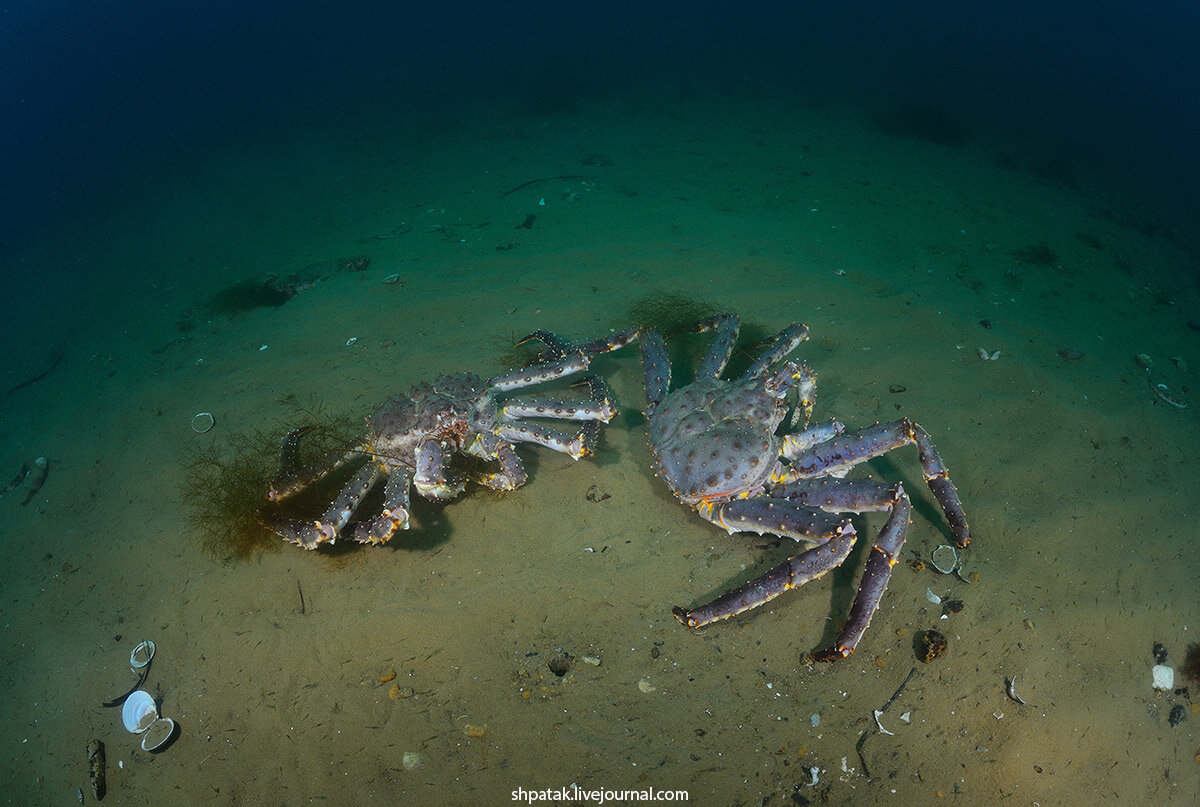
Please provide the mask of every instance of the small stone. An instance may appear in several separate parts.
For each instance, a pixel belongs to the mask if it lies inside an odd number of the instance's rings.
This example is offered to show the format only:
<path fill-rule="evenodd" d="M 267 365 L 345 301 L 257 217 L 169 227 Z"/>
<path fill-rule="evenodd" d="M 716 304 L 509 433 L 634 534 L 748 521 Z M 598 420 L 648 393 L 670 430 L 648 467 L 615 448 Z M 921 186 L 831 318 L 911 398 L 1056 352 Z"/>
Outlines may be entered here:
<path fill-rule="evenodd" d="M 1160 664 L 1156 664 L 1152 669 L 1152 685 L 1154 689 L 1162 691 L 1171 691 L 1174 687 L 1174 672 L 1173 668 Z"/>
<path fill-rule="evenodd" d="M 946 650 L 947 644 L 946 637 L 938 631 L 930 629 L 918 633 L 916 639 L 916 655 L 919 660 L 925 663 L 935 660 Z"/>
<path fill-rule="evenodd" d="M 402 759 L 402 765 L 405 770 L 412 770 L 422 765 L 423 761 L 422 755 L 416 752 L 404 752 Z"/>
<path fill-rule="evenodd" d="M 1171 710 L 1169 714 L 1168 721 L 1169 725 L 1173 728 L 1186 720 L 1186 708 L 1181 704 L 1176 704 Z"/>
<path fill-rule="evenodd" d="M 591 656 L 585 656 L 581 658 L 583 662 L 592 666 L 601 666 L 601 660 L 599 657 Z"/>
<path fill-rule="evenodd" d="M 647 679 L 644 678 L 639 680 L 637 685 L 639 690 L 644 694 L 648 694 L 656 691 L 656 687 L 650 683 Z"/>

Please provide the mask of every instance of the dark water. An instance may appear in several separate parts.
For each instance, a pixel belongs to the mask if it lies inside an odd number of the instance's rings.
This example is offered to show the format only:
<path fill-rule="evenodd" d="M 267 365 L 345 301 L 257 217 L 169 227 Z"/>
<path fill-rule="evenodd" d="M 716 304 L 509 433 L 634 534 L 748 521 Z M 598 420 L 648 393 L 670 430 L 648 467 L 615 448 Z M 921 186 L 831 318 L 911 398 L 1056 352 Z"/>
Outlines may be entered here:
<path fill-rule="evenodd" d="M 25 240 L 62 226 L 122 191 L 124 167 L 150 157 L 165 171 L 225 143 L 275 138 L 292 128 L 364 120 L 380 108 L 430 104 L 450 110 L 485 101 L 498 107 L 568 107 L 581 97 L 664 86 L 762 93 L 875 109 L 905 102 L 943 111 L 982 133 L 1097 174 L 1095 180 L 1131 191 L 1179 227 L 1194 221 L 1199 205 L 1192 178 L 1200 167 L 1199 59 L 1200 11 L 1192 4 L 1091 2 L 1056 3 L 844 2 L 835 4 L 729 3 L 478 4 L 352 3 L 334 12 L 329 4 L 118 2 L 86 7 L 62 3 L 6 2 L 0 20 L 0 112 L 5 122 L 0 146 L 4 256 L 10 258 Z"/>

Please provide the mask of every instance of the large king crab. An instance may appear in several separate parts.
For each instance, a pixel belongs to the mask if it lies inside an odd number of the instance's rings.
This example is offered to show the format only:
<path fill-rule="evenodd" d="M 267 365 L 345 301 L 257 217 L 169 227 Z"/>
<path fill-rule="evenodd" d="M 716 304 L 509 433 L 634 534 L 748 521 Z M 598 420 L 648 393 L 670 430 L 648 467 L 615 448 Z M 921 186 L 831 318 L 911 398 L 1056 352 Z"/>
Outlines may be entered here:
<path fill-rule="evenodd" d="M 574 375 L 588 368 L 591 355 L 618 348 L 620 335 L 597 340 L 580 350 L 550 332 L 538 331 L 525 339 L 540 339 L 550 345 L 554 358 L 485 380 L 472 373 L 445 375 L 415 386 L 408 394 L 390 399 L 367 420 L 366 432 L 351 448 L 333 453 L 304 468 L 297 462 L 298 440 L 308 429 L 294 430 L 283 439 L 279 473 L 268 493 L 268 501 L 280 502 L 308 488 L 350 463 L 362 463 L 321 517 L 309 521 L 264 514 L 265 523 L 286 540 L 309 550 L 336 541 L 371 490 L 384 480 L 383 504 L 378 513 L 352 525 L 351 538 L 362 543 L 382 544 L 397 531 L 409 528 L 410 488 L 430 500 L 450 500 L 465 490 L 464 476 L 450 467 L 453 456 L 460 454 L 498 463 L 498 470 L 474 477 L 481 485 L 498 490 L 512 490 L 524 484 L 527 474 L 512 444 L 521 442 L 537 444 L 579 458 L 593 452 L 601 425 L 614 415 L 605 384 L 596 376 L 586 376 L 589 399 L 529 398 L 499 399 L 499 394 Z M 526 418 L 584 422 L 575 434 L 569 434 Z"/>
<path fill-rule="evenodd" d="M 816 375 L 804 365 L 788 361 L 772 372 L 772 366 L 785 358 L 809 336 L 805 326 L 794 324 L 784 329 L 740 378 L 726 381 L 720 377 L 732 353 L 740 323 L 733 315 L 718 315 L 699 324 L 699 331 L 716 331 L 715 340 L 691 383 L 671 392 L 669 362 L 663 337 L 650 328 L 640 333 L 647 403 L 648 435 L 657 470 L 675 495 L 702 517 L 728 530 L 775 534 L 815 545 L 768 571 L 764 575 L 697 608 L 672 610 L 679 620 L 693 629 L 741 613 L 820 576 L 847 560 L 857 536 L 850 518 L 837 514 L 889 510 L 889 517 L 871 549 L 850 614 L 834 645 L 815 656 L 823 662 L 851 655 L 879 604 L 904 541 L 911 515 L 911 502 L 900 483 L 890 485 L 868 478 L 842 479 L 852 467 L 904 445 L 915 444 L 926 483 L 945 514 L 957 546 L 965 547 L 971 538 L 957 493 L 928 433 L 907 418 L 848 432 L 836 421 L 810 426 Z M 775 434 L 788 412 L 787 395 L 794 388 L 798 400 L 790 422 L 793 427 L 803 415 L 804 429 L 780 435 Z"/>

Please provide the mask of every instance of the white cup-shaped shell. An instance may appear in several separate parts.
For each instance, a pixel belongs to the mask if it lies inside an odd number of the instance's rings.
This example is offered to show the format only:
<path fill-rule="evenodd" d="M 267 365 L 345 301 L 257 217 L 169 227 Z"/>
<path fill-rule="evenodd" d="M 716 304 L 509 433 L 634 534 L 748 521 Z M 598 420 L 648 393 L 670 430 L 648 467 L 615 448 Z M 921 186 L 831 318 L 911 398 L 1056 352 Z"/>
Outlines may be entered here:
<path fill-rule="evenodd" d="M 161 747 L 168 742 L 174 732 L 175 722 L 169 718 L 162 718 L 154 721 L 142 736 L 141 746 L 144 751 L 153 751 Z"/>
<path fill-rule="evenodd" d="M 141 669 L 148 665 L 154 656 L 155 649 L 155 645 L 153 641 L 148 640 L 142 642 L 135 647 L 130 656 L 130 666 L 134 669 Z"/>
<path fill-rule="evenodd" d="M 125 727 L 129 732 L 138 734 L 147 730 L 158 718 L 157 710 L 152 695 L 142 690 L 137 690 L 126 699 L 122 709 L 122 720 Z"/>

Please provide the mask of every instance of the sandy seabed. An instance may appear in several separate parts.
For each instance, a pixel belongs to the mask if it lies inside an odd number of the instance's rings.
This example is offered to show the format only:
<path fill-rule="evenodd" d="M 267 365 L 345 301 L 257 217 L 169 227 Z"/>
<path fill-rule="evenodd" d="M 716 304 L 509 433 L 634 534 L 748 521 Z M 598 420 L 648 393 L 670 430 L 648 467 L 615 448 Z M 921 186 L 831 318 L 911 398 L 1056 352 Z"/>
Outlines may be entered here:
<path fill-rule="evenodd" d="M 88 790 L 85 745 L 94 737 L 107 744 L 107 804 L 506 804 L 515 788 L 684 789 L 700 804 L 924 804 L 1194 804 L 1200 792 L 1200 696 L 1152 691 L 1150 646 L 1163 641 L 1176 665 L 1200 629 L 1200 544 L 1189 516 L 1199 510 L 1196 375 L 1200 362 L 1196 270 L 1179 241 L 1144 226 L 1099 192 L 1066 188 L 996 164 L 998 145 L 980 142 L 957 149 L 884 137 L 852 112 L 750 101 L 665 99 L 647 103 L 599 103 L 551 117 L 485 117 L 344 132 L 315 130 L 263 150 L 233 148 L 64 241 L 95 265 L 92 316 L 65 335 L 66 357 L 52 375 L 1 400 L 0 479 L 39 454 L 52 463 L 45 487 L 22 508 L 23 489 L 1 498 L 0 680 L 6 692 L 0 802 L 64 805 Z M 634 302 L 681 293 L 738 314 L 760 334 L 804 321 L 813 337 L 795 353 L 819 372 L 816 416 L 858 426 L 908 416 L 930 431 L 958 487 L 975 538 L 962 562 L 969 583 L 901 563 L 857 653 L 837 665 L 809 665 L 804 656 L 830 643 L 850 605 L 865 546 L 839 571 L 754 611 L 696 632 L 680 627 L 669 607 L 701 603 L 786 557 L 795 547 L 753 535 L 728 536 L 675 501 L 651 471 L 636 348 L 596 360 L 620 408 L 593 460 L 522 446 L 531 481 L 503 497 L 476 489 L 445 507 L 417 506 L 415 528 L 383 547 L 309 553 L 284 544 L 241 561 L 207 554 L 180 504 L 185 456 L 240 431 L 278 429 L 291 394 L 357 414 L 439 372 L 498 373 L 513 339 L 540 327 L 583 339 L 623 325 Z M 366 254 L 366 272 L 336 272 L 283 305 L 176 329 L 180 316 L 226 285 Z M 147 686 L 181 730 L 165 752 L 144 753 L 103 701 L 132 684 L 126 657 L 142 638 L 158 644 Z M 909 447 L 856 471 L 904 483 L 917 507 L 903 556 L 925 558 L 950 535 Z M 914 633 L 931 627 L 947 635 L 947 652 L 929 665 L 915 660 Z M 213 412 L 216 428 L 199 436 L 188 425 L 196 411 Z M 946 620 L 926 590 L 965 604 Z M 1039 244 L 1055 253 L 1048 266 L 1020 259 Z M 875 535 L 883 517 L 858 516 L 859 535 Z M 562 678 L 547 665 L 563 652 L 573 660 Z M 1005 680 L 1015 676 L 1023 707 L 1005 697 Z M 917 670 L 879 721 L 871 716 Z M 1187 720 L 1167 724 L 1176 703 Z"/>

